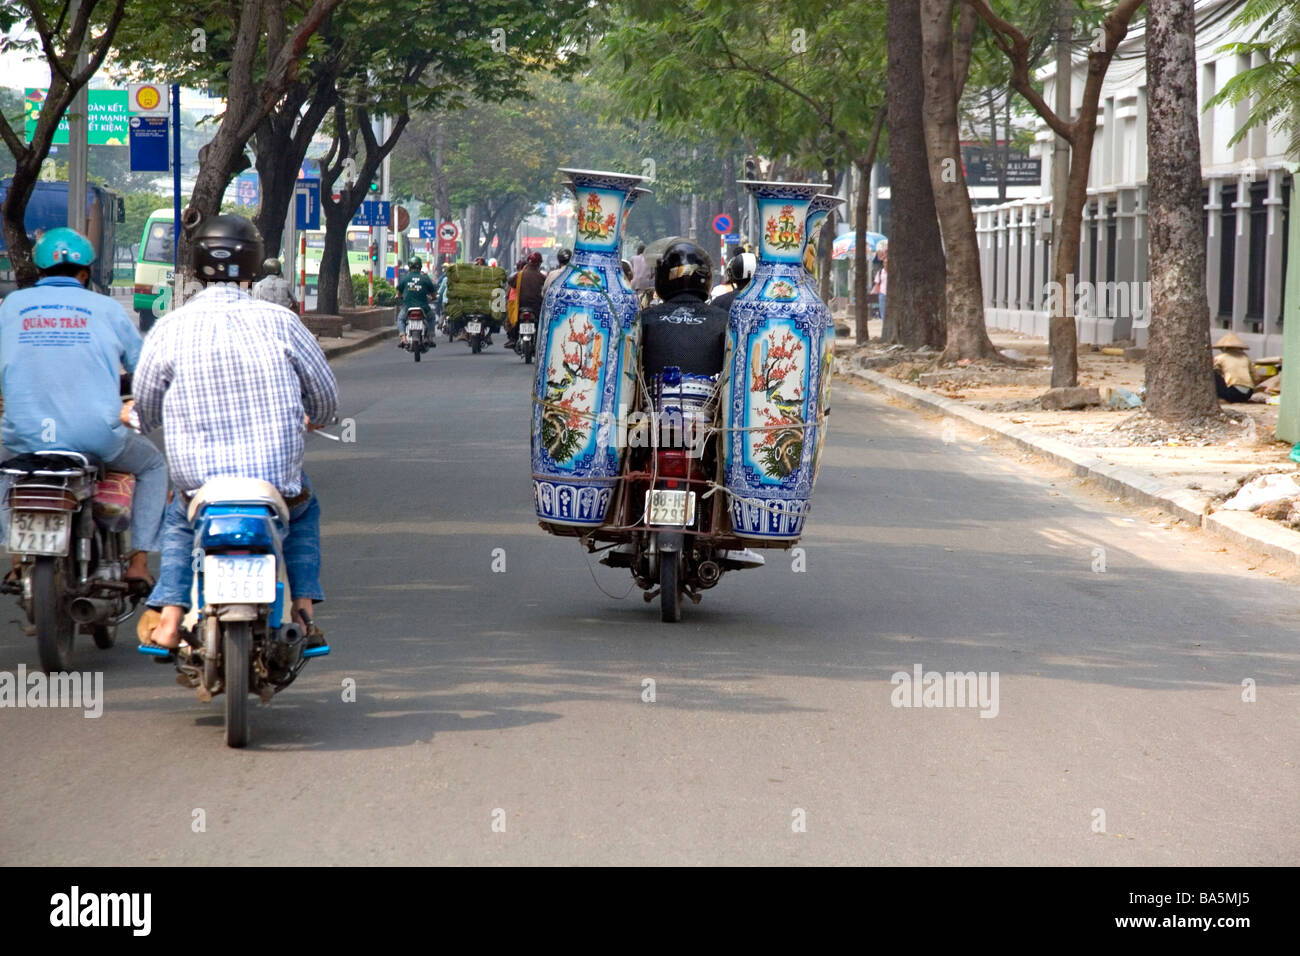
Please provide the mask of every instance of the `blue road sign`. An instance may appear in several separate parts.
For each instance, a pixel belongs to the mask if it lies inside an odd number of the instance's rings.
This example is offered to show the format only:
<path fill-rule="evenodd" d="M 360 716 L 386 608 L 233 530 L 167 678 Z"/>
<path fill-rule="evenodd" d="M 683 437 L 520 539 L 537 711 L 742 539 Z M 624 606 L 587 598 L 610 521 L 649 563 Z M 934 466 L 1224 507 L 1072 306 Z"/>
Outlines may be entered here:
<path fill-rule="evenodd" d="M 725 234 L 729 232 L 732 226 L 732 222 L 729 216 L 724 214 L 720 214 L 713 219 L 712 224 L 714 230 L 719 234 Z"/>
<path fill-rule="evenodd" d="M 390 218 L 391 203 L 387 201 L 364 201 L 352 220 L 352 225 L 371 226 L 387 225 Z"/>
<path fill-rule="evenodd" d="M 738 233 L 728 233 L 723 236 L 723 242 L 730 244 L 739 243 L 741 240 L 741 235 Z"/>
<path fill-rule="evenodd" d="M 299 230 L 320 230 L 320 180 L 316 178 L 303 178 L 296 181 L 295 186 L 295 227 Z"/>
<path fill-rule="evenodd" d="M 418 222 L 418 231 L 420 238 L 427 239 L 437 239 L 437 221 L 433 219 L 420 219 Z"/>
<path fill-rule="evenodd" d="M 169 167 L 168 144 L 168 116 L 133 116 L 128 120 L 129 163 L 131 171 L 167 171 Z"/>

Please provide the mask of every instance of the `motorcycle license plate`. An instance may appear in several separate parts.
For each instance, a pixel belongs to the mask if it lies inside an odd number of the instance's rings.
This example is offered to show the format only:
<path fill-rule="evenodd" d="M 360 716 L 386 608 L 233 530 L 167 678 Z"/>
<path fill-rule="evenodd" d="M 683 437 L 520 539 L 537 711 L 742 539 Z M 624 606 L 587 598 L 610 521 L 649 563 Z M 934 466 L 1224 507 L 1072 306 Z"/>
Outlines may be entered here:
<path fill-rule="evenodd" d="M 466 323 L 466 332 L 471 335 L 477 335 L 481 333 L 482 329 L 481 323 L 478 321 L 470 321 Z"/>
<path fill-rule="evenodd" d="M 646 524 L 682 527 L 690 525 L 694 519 L 696 496 L 694 492 L 655 489 L 647 493 L 646 508 Z"/>
<path fill-rule="evenodd" d="M 8 546 L 9 552 L 18 553 L 64 556 L 68 553 L 70 529 L 69 515 L 64 512 L 48 512 L 18 511 L 13 514 L 9 532 Z"/>
<path fill-rule="evenodd" d="M 210 605 L 234 603 L 241 604 L 269 604 L 274 602 L 276 591 L 276 564 L 274 555 L 205 555 L 203 567 L 203 595 L 205 603 Z"/>
<path fill-rule="evenodd" d="M 423 320 L 416 319 L 408 320 L 408 332 L 423 332 L 425 328 L 425 324 Z"/>
<path fill-rule="evenodd" d="M 536 327 L 535 323 L 521 323 L 519 327 L 519 335 L 535 335 L 536 331 Z"/>

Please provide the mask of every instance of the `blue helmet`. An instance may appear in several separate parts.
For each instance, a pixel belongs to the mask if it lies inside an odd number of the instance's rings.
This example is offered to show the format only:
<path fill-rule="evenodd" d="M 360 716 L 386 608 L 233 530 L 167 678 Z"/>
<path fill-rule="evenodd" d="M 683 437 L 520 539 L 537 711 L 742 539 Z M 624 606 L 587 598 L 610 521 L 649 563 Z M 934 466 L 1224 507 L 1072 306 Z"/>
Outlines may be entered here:
<path fill-rule="evenodd" d="M 88 267 L 94 262 L 95 254 L 94 247 L 88 239 L 70 227 L 59 227 L 45 232 L 35 246 L 33 259 L 39 269 L 46 270 L 59 265 L 68 264 Z"/>

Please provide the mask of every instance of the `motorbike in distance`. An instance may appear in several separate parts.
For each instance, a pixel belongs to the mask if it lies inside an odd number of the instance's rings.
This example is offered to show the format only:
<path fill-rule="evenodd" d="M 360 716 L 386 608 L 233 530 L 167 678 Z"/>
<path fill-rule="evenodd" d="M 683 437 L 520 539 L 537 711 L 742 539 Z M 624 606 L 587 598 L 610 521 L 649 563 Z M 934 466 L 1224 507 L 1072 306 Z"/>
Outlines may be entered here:
<path fill-rule="evenodd" d="M 422 354 L 436 345 L 433 340 L 432 331 L 428 326 L 424 310 L 418 306 L 409 306 L 406 313 L 407 329 L 405 348 L 413 354 L 415 362 L 420 362 Z"/>
<path fill-rule="evenodd" d="M 519 315 L 518 333 L 515 344 L 515 350 L 523 359 L 526 364 L 531 364 L 536 352 L 536 338 L 537 328 L 536 317 L 531 310 L 521 309 Z"/>

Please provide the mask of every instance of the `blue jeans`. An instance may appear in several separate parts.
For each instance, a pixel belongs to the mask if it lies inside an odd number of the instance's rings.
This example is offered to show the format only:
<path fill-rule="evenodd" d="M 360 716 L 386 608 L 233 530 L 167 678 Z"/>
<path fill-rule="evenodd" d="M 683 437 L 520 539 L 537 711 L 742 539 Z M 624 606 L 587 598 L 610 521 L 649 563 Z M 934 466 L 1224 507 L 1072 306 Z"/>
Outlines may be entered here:
<path fill-rule="evenodd" d="M 883 321 L 885 317 L 886 303 L 886 294 L 880 293 L 878 296 L 878 306 L 880 317 Z"/>
<path fill-rule="evenodd" d="M 168 472 L 165 458 L 152 442 L 135 432 L 128 432 L 122 452 L 113 460 L 104 462 L 106 470 L 133 473 L 137 480 L 132 503 L 131 544 L 134 549 L 150 552 L 160 551 L 161 534 L 168 484 Z M 0 541 L 8 541 L 9 512 L 7 506 L 7 491 L 13 476 L 0 474 Z M 0 461 L 10 456 L 7 452 L 0 451 Z"/>
<path fill-rule="evenodd" d="M 190 607 L 193 578 L 194 530 L 187 517 L 188 504 L 179 493 L 167 508 L 163 523 L 161 568 L 156 585 L 147 601 L 148 606 L 155 608 L 170 606 Z M 290 525 L 282 546 L 291 593 L 294 599 L 308 598 L 318 602 L 325 600 L 320 581 L 321 558 L 320 537 L 320 506 L 306 473 L 302 476 L 303 490 L 310 493 L 307 499 L 290 510 Z"/>

